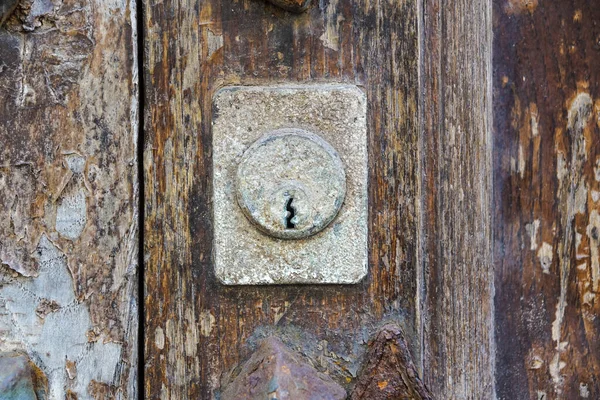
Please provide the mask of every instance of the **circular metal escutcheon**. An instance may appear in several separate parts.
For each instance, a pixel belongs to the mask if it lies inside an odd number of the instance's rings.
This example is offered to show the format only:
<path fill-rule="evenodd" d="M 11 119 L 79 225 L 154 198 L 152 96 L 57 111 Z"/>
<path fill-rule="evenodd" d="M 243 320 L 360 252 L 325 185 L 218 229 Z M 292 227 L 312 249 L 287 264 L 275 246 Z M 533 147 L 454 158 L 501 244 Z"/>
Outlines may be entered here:
<path fill-rule="evenodd" d="M 322 138 L 306 130 L 294 128 L 287 128 L 274 131 L 262 137 L 249 147 L 243 155 L 237 171 L 236 186 L 238 203 L 246 216 L 255 226 L 263 232 L 280 239 L 299 239 L 309 237 L 324 229 L 337 215 L 344 201 L 346 190 L 346 178 L 343 163 L 335 150 Z"/>

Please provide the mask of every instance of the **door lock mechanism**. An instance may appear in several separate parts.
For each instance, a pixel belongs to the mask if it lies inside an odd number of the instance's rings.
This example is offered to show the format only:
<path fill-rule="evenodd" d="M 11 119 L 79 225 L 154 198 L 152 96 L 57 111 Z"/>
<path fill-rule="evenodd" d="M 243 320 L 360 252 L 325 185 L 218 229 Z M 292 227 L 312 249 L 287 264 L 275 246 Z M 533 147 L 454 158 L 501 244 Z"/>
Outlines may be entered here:
<path fill-rule="evenodd" d="M 335 150 L 325 141 L 317 135 L 302 129 L 280 129 L 263 136 L 246 150 L 238 167 L 236 180 L 237 200 L 244 213 L 257 228 L 271 236 L 282 239 L 300 239 L 309 237 L 319 232 L 329 225 L 336 216 L 343 203 L 346 191 L 346 178 L 342 161 Z"/>
<path fill-rule="evenodd" d="M 214 238 L 213 258 L 216 277 L 224 284 L 234 285 L 285 284 L 355 284 L 366 275 L 368 254 L 368 199 L 366 95 L 354 85 L 313 85 L 245 87 L 236 86 L 220 89 L 213 98 L 212 160 L 213 164 L 213 216 Z"/>

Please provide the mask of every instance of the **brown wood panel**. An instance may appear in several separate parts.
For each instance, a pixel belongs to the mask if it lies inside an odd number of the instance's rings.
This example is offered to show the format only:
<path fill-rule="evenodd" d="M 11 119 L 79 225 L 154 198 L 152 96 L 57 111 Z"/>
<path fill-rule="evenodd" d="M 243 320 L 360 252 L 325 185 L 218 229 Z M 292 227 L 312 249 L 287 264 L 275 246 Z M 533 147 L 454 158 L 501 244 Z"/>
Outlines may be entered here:
<path fill-rule="evenodd" d="M 423 338 L 424 380 L 438 399 L 492 399 L 494 395 L 493 294 L 493 269 L 491 247 L 492 142 L 491 133 L 491 0 L 425 0 L 423 10 L 422 84 L 423 90 L 423 188 L 424 200 L 423 237 L 424 253 Z"/>
<path fill-rule="evenodd" d="M 49 398 L 137 399 L 137 344 L 138 322 L 137 292 L 138 222 L 137 139 L 138 120 L 135 1 L 124 0 L 107 1 L 102 0 L 23 0 L 0 3 L 16 7 L 0 29 L 0 350 L 25 352 L 47 378 Z"/>
<path fill-rule="evenodd" d="M 261 0 L 168 0 L 145 3 L 145 133 L 144 163 L 145 195 L 145 394 L 147 398 L 210 398 L 217 395 L 222 378 L 255 347 L 257 339 L 275 332 L 287 345 L 306 354 L 318 367 L 348 388 L 352 386 L 371 332 L 385 320 L 395 320 L 403 326 L 415 355 L 420 353 L 416 320 L 420 189 L 418 117 L 418 42 L 416 1 L 315 1 L 304 14 L 291 14 Z M 212 241 L 211 168 L 211 97 L 217 88 L 230 84 L 267 84 L 281 82 L 347 82 L 362 85 L 368 96 L 370 175 L 370 274 L 360 285 L 346 286 L 224 287 L 215 280 L 211 262 Z"/>
<path fill-rule="evenodd" d="M 599 264 L 600 158 L 600 9 L 594 1 L 583 0 L 561 1 L 545 1 L 494 0 L 494 168 L 496 290 L 497 390 L 499 399 L 600 399 L 600 268 Z"/>

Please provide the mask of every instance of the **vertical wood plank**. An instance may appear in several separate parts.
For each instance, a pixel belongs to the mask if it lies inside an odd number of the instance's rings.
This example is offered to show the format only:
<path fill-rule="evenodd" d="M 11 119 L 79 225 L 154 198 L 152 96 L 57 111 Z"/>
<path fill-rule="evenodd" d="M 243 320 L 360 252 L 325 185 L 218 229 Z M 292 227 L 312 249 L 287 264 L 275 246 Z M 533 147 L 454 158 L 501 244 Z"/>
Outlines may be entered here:
<path fill-rule="evenodd" d="M 600 398 L 600 265 L 598 236 L 600 203 L 600 10 L 593 1 L 579 0 L 555 2 L 494 0 L 494 61 L 495 209 L 496 308 L 498 357 L 497 364 L 497 389 L 499 399 L 536 398 L 553 399 Z"/>
<path fill-rule="evenodd" d="M 492 154 L 491 123 L 491 0 L 424 0 L 422 12 L 423 51 L 422 56 L 423 111 L 424 115 L 423 168 L 424 217 L 423 221 L 424 255 L 423 342 L 424 380 L 437 399 L 492 399 L 494 395 L 493 298 L 494 292 L 491 238 Z"/>
<path fill-rule="evenodd" d="M 137 143 L 138 125 L 136 31 L 135 1 L 71 0 L 60 1 L 31 0 L 20 2 L 0 30 L 0 350 L 25 352 L 48 378 L 48 396 L 52 399 L 78 398 L 83 399 L 137 399 L 137 342 L 138 320 L 137 295 L 138 219 Z"/>
<path fill-rule="evenodd" d="M 165 0 L 161 2 L 145 2 L 145 133 L 144 163 L 145 195 L 145 351 L 146 357 L 145 394 L 147 398 L 210 398 L 218 396 L 220 384 L 264 335 L 276 334 L 290 347 L 307 355 L 320 370 L 328 372 L 335 380 L 351 388 L 370 334 L 385 320 L 397 321 L 408 335 L 411 348 L 418 356 L 420 342 L 416 321 L 416 288 L 420 195 L 418 111 L 418 42 L 416 1 L 343 1 L 333 0 L 315 1 L 304 14 L 291 14 L 261 0 Z M 336 286 L 224 287 L 217 282 L 212 269 L 211 140 L 211 98 L 216 89 L 228 84 L 263 85 L 285 82 L 340 82 L 360 84 L 367 93 L 369 105 L 370 197 L 370 275 L 357 286 Z"/>

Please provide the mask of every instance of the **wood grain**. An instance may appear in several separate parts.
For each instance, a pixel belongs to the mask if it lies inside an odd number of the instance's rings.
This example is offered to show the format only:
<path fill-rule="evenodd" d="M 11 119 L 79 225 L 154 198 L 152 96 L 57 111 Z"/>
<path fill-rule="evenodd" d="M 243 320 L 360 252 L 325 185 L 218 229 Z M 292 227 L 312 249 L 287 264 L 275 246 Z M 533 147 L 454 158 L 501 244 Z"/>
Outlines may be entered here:
<path fill-rule="evenodd" d="M 497 390 L 499 399 L 553 399 L 600 398 L 600 270 L 598 231 L 600 206 L 600 26 L 600 10 L 593 1 L 579 0 L 557 2 L 498 0 L 494 2 L 494 146 L 494 182 L 496 286 Z"/>
<path fill-rule="evenodd" d="M 144 168 L 145 190 L 145 398 L 211 398 L 218 395 L 221 383 L 230 370 L 250 353 L 259 339 L 274 333 L 292 349 L 306 354 L 319 369 L 347 387 L 353 384 L 371 332 L 386 318 L 402 325 L 414 354 L 420 354 L 416 320 L 420 189 L 418 115 L 418 42 L 416 1 L 319 1 L 303 14 L 291 14 L 260 0 L 165 0 L 161 2 L 145 2 L 145 129 Z M 345 286 L 224 287 L 216 281 L 211 260 L 212 243 L 211 164 L 211 98 L 217 88 L 231 84 L 254 85 L 282 82 L 348 82 L 363 86 L 368 96 L 370 167 L 370 274 L 361 284 Z"/>
<path fill-rule="evenodd" d="M 423 89 L 423 174 L 424 212 L 423 225 L 424 269 L 422 315 L 424 336 L 423 355 L 424 382 L 438 399 L 492 399 L 494 395 L 493 297 L 494 289 L 491 244 L 492 145 L 491 130 L 491 2 L 487 0 L 426 0 L 423 9 L 422 85 Z"/>
<path fill-rule="evenodd" d="M 67 0 L 63 1 L 29 0 L 20 2 L 0 30 L 0 211 L 0 348 L 4 351 L 17 350 L 25 352 L 47 377 L 51 398 L 137 398 L 137 285 L 138 218 L 137 141 L 138 118 L 135 2 L 125 0 L 105 1 Z"/>

